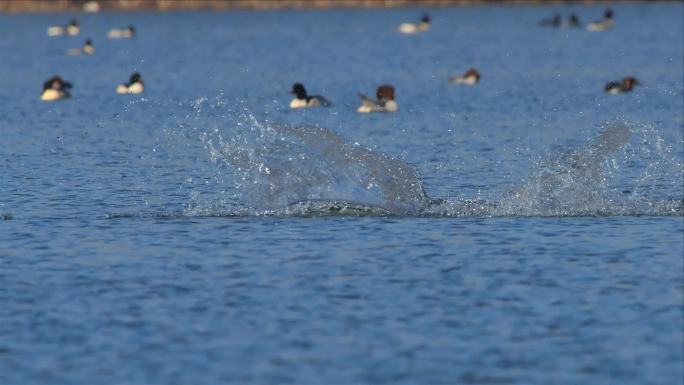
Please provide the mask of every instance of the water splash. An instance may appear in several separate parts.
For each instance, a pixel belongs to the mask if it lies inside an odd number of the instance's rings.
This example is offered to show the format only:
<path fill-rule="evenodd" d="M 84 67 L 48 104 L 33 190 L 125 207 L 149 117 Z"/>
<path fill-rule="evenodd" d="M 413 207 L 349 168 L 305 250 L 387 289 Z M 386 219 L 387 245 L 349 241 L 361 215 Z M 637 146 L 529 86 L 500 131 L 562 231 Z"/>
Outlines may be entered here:
<path fill-rule="evenodd" d="M 654 189 L 664 169 L 676 171 L 664 179 L 675 183 L 682 178 L 676 172 L 683 167 L 671 157 L 671 149 L 663 146 L 663 142 L 652 130 L 618 121 L 603 126 L 596 137 L 576 147 L 540 158 L 526 180 L 491 199 L 468 199 L 464 200 L 430 199 L 426 193 L 418 171 L 406 162 L 344 140 L 341 136 L 326 128 L 310 126 L 291 126 L 262 123 L 249 114 L 242 116 L 241 131 L 226 140 L 217 129 L 200 135 L 213 161 L 229 165 L 238 176 L 237 189 L 244 204 L 227 207 L 223 201 L 219 207 L 195 206 L 185 212 L 192 215 L 211 215 L 221 211 L 227 215 L 321 216 L 329 215 L 374 216 L 542 216 L 684 215 L 684 205 L 681 197 L 655 199 Z M 653 149 L 639 148 L 622 162 L 617 160 L 636 132 L 642 137 L 646 134 L 657 139 L 640 144 L 657 144 Z M 625 189 L 619 180 L 621 167 L 644 167 L 643 171 L 630 189 Z"/>
<path fill-rule="evenodd" d="M 609 157 L 624 147 L 632 134 L 630 129 L 625 122 L 616 122 L 604 128 L 597 137 L 578 147 L 563 153 L 544 158 L 535 165 L 529 178 L 521 187 L 512 189 L 500 200 L 496 211 L 498 215 L 528 215 L 551 216 L 586 215 L 595 215 L 615 208 L 616 204 L 621 199 L 608 189 L 610 177 L 605 163 Z"/>
<path fill-rule="evenodd" d="M 432 199 L 426 193 L 423 180 L 416 168 L 403 160 L 346 140 L 332 130 L 314 126 L 271 124 L 267 115 L 256 119 L 244 105 L 226 104 L 221 98 L 213 99 L 201 98 L 190 104 L 178 105 L 178 113 L 165 123 L 152 164 L 161 171 L 168 162 L 176 162 L 185 173 L 173 175 L 183 181 L 175 187 L 174 200 L 160 196 L 157 203 L 138 208 L 135 212 L 165 217 L 210 216 L 313 216 L 336 215 L 363 216 L 411 216 L 466 217 L 666 215 L 684 215 L 682 163 L 681 154 L 673 150 L 672 138 L 667 140 L 652 126 L 622 121 L 611 122 L 599 128 L 592 138 L 576 145 L 561 147 L 540 155 L 523 180 L 511 181 L 508 188 L 488 190 L 467 199 Z M 192 154 L 175 159 L 178 154 Z"/>
<path fill-rule="evenodd" d="M 389 213 L 409 214 L 423 211 L 430 204 L 420 177 L 415 168 L 400 160 L 358 145 L 345 142 L 342 137 L 325 128 L 311 126 L 295 127 L 260 124 L 253 120 L 249 131 L 224 140 L 219 134 L 214 139 L 206 134 L 202 135 L 213 160 L 225 162 L 234 168 L 239 176 L 239 190 L 243 192 L 244 199 L 253 207 L 264 210 L 272 210 L 285 207 L 311 207 L 311 204 L 297 204 L 301 202 L 312 202 L 341 201 L 357 207 L 361 204 L 376 207 Z"/>
<path fill-rule="evenodd" d="M 535 163 L 528 177 L 517 186 L 511 188 L 489 201 L 479 200 L 443 201 L 439 204 L 431 206 L 428 211 L 430 215 L 447 216 L 485 216 L 500 217 L 523 216 L 562 217 L 575 216 L 636 216 L 641 215 L 664 216 L 684 216 L 684 202 L 683 198 L 659 197 L 656 190 L 681 191 L 683 165 L 672 156 L 672 149 L 663 145 L 664 141 L 654 130 L 645 126 L 630 125 L 623 121 L 615 121 L 601 127 L 599 135 L 578 146 L 542 157 Z M 619 172 L 624 168 L 643 168 L 637 180 L 624 180 L 627 173 Z M 629 151 L 630 141 L 635 136 L 639 138 L 654 138 L 655 140 L 642 140 Z"/>

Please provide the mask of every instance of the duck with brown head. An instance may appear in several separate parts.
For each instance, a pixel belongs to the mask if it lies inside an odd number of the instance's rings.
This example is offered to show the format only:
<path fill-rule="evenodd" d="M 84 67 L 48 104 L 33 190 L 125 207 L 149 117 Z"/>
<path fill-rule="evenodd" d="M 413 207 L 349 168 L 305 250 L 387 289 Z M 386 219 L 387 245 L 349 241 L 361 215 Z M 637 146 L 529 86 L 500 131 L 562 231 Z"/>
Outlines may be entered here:
<path fill-rule="evenodd" d="M 475 69 L 471 68 L 464 74 L 460 76 L 454 76 L 449 79 L 449 83 L 464 85 L 474 85 L 478 83 L 482 75 Z"/>
<path fill-rule="evenodd" d="M 396 112 L 398 109 L 398 105 L 395 100 L 395 88 L 391 85 L 380 85 L 376 91 L 376 101 L 364 95 L 359 93 L 359 96 L 362 100 L 362 105 L 358 107 L 357 112 L 363 113 L 378 112 Z"/>
<path fill-rule="evenodd" d="M 615 94 L 629 92 L 633 91 L 633 87 L 639 83 L 636 78 L 632 77 L 626 77 L 619 81 L 615 81 L 607 83 L 604 88 L 605 91 L 610 94 Z"/>

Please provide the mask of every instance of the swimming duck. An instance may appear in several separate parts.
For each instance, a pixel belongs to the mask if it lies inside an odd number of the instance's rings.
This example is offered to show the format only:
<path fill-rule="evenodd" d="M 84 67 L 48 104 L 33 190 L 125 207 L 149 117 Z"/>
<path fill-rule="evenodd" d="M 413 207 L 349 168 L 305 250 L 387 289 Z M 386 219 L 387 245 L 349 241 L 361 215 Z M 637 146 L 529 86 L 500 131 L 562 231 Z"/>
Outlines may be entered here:
<path fill-rule="evenodd" d="M 581 24 L 578 17 L 575 13 L 572 13 L 569 17 L 567 22 L 567 26 L 570 27 L 579 27 L 582 25 Z"/>
<path fill-rule="evenodd" d="M 409 34 L 414 34 L 425 31 L 429 30 L 430 26 L 431 19 L 429 15 L 425 14 L 421 19 L 420 23 L 403 23 L 399 25 L 398 30 L 400 33 Z"/>
<path fill-rule="evenodd" d="M 80 29 L 79 24 L 77 20 L 73 20 L 66 26 L 52 26 L 48 28 L 47 32 L 48 36 L 58 36 L 62 35 L 67 34 L 71 36 L 75 36 L 80 33 Z"/>
<path fill-rule="evenodd" d="M 605 10 L 603 19 L 598 21 L 593 22 L 588 24 L 586 28 L 589 31 L 602 31 L 611 28 L 613 25 L 613 13 L 611 9 Z"/>
<path fill-rule="evenodd" d="M 632 91 L 633 87 L 640 83 L 633 77 L 626 77 L 619 81 L 615 81 L 607 83 L 604 88 L 607 93 L 611 94 L 615 94 Z"/>
<path fill-rule="evenodd" d="M 119 94 L 141 94 L 144 90 L 144 84 L 139 73 L 136 72 L 131 75 L 128 83 L 124 84 L 118 84 L 116 91 Z"/>
<path fill-rule="evenodd" d="M 474 85 L 478 83 L 482 75 L 475 69 L 471 67 L 464 75 L 451 77 L 449 80 L 450 83 L 468 85 Z"/>
<path fill-rule="evenodd" d="M 95 13 L 100 12 L 101 8 L 100 4 L 96 1 L 92 0 L 93 1 L 87 1 L 87 2 L 83 4 L 82 8 L 83 12 L 90 13 Z"/>
<path fill-rule="evenodd" d="M 379 112 L 394 112 L 398 110 L 398 106 L 395 100 L 395 91 L 393 86 L 389 85 L 382 85 L 377 88 L 376 94 L 377 100 L 374 100 L 360 93 L 357 95 L 363 100 L 362 104 L 356 111 L 362 113 Z"/>
<path fill-rule="evenodd" d="M 561 24 L 561 18 L 560 14 L 555 14 L 553 18 L 551 19 L 546 19 L 539 22 L 539 25 L 543 27 L 559 27 Z"/>
<path fill-rule="evenodd" d="M 290 108 L 300 108 L 319 107 L 323 106 L 324 107 L 330 106 L 331 104 L 328 100 L 321 96 L 308 96 L 306 91 L 304 87 L 301 83 L 296 83 L 292 86 L 292 90 L 290 93 L 295 95 L 290 104 Z"/>
<path fill-rule="evenodd" d="M 41 100 L 46 101 L 53 101 L 62 99 L 70 97 L 69 89 L 72 88 L 72 84 L 64 81 L 62 78 L 56 75 L 44 82 L 43 91 L 41 96 Z"/>
<path fill-rule="evenodd" d="M 107 34 L 107 38 L 112 39 L 133 38 L 135 34 L 135 30 L 133 26 L 129 25 L 128 27 L 120 29 L 111 29 Z"/>
<path fill-rule="evenodd" d="M 87 39 L 84 44 L 82 48 L 77 48 L 71 49 L 66 53 L 69 55 L 82 55 L 80 54 L 92 55 L 95 51 L 94 47 L 92 43 L 91 39 Z"/>

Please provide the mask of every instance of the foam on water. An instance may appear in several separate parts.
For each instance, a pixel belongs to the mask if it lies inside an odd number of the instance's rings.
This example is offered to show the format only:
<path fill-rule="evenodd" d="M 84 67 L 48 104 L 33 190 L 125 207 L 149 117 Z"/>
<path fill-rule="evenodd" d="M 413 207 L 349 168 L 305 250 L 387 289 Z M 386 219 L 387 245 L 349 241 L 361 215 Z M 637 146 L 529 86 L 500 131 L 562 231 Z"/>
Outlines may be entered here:
<path fill-rule="evenodd" d="M 236 175 L 237 203 L 223 201 L 204 206 L 193 201 L 183 213 L 189 215 L 320 216 L 332 215 L 371 216 L 399 215 L 404 216 L 567 216 L 684 215 L 682 197 L 658 196 L 658 183 L 681 183 L 682 164 L 673 158 L 670 150 L 652 129 L 618 120 L 602 126 L 596 136 L 582 144 L 539 157 L 526 180 L 504 191 L 470 199 L 431 199 L 426 193 L 418 169 L 402 160 L 345 140 L 330 129 L 312 126 L 291 126 L 259 122 L 247 113 L 229 139 L 224 139 L 219 129 L 198 132 L 212 159 L 217 164 L 229 166 Z M 620 172 L 623 167 L 643 167 L 640 177 L 632 181 L 622 181 Z"/>

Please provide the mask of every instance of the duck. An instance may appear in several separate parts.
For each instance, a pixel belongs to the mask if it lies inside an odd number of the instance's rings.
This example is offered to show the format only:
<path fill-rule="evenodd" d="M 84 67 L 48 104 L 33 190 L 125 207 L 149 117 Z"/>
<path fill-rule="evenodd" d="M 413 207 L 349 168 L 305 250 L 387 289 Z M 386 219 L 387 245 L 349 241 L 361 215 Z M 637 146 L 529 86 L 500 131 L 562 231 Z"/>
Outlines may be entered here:
<path fill-rule="evenodd" d="M 41 95 L 41 100 L 46 101 L 53 101 L 68 98 L 70 97 L 69 89 L 72 89 L 72 84 L 63 80 L 60 76 L 56 75 L 44 82 L 43 91 Z"/>
<path fill-rule="evenodd" d="M 400 33 L 407 34 L 415 34 L 420 32 L 424 32 L 430 29 L 431 17 L 427 14 L 422 16 L 420 23 L 403 23 L 399 25 L 398 30 Z"/>
<path fill-rule="evenodd" d="M 135 36 L 135 30 L 133 26 L 129 25 L 128 27 L 119 29 L 112 29 L 108 31 L 107 36 L 109 39 L 113 39 L 132 38 Z"/>
<path fill-rule="evenodd" d="M 539 22 L 539 26 L 546 27 L 559 27 L 561 24 L 561 18 L 560 14 L 555 14 L 553 18 L 549 19 L 546 19 Z"/>
<path fill-rule="evenodd" d="M 395 88 L 391 85 L 380 85 L 377 89 L 376 94 L 377 100 L 374 100 L 360 93 L 357 95 L 363 100 L 362 105 L 358 107 L 357 112 L 361 113 L 380 112 L 396 112 L 398 109 L 398 105 L 395 100 Z"/>
<path fill-rule="evenodd" d="M 612 28 L 613 24 L 613 13 L 611 9 L 605 9 L 604 16 L 602 20 L 596 21 L 588 24 L 586 28 L 589 31 L 595 32 L 596 31 L 603 31 L 607 29 Z"/>
<path fill-rule="evenodd" d="M 47 34 L 52 37 L 56 36 L 60 36 L 66 34 L 71 36 L 75 36 L 80 33 L 80 29 L 79 24 L 77 20 L 73 20 L 66 26 L 52 26 L 47 29 Z"/>
<path fill-rule="evenodd" d="M 567 22 L 567 26 L 570 27 L 579 27 L 582 25 L 581 24 L 578 17 L 575 13 L 572 13 L 569 17 Z"/>
<path fill-rule="evenodd" d="M 100 4 L 96 1 L 92 0 L 93 1 L 88 1 L 83 4 L 82 8 L 83 12 L 90 13 L 95 13 L 100 12 L 101 8 Z"/>
<path fill-rule="evenodd" d="M 300 83 L 295 83 L 292 87 L 291 94 L 295 95 L 295 96 L 290 103 L 290 108 L 294 109 L 299 108 L 322 107 L 327 107 L 331 105 L 331 104 L 328 100 L 321 96 L 313 95 L 315 96 L 308 96 L 305 87 Z"/>
<path fill-rule="evenodd" d="M 82 48 L 75 48 L 71 49 L 66 53 L 69 55 L 82 55 L 80 54 L 90 55 L 94 54 L 95 50 L 91 39 L 86 39 L 86 40 Z"/>
<path fill-rule="evenodd" d="M 640 83 L 633 77 L 626 77 L 619 81 L 613 81 L 606 84 L 604 88 L 607 93 L 612 94 L 616 94 L 621 93 L 628 92 L 632 91 L 633 87 Z"/>
<path fill-rule="evenodd" d="M 136 72 L 131 75 L 128 83 L 124 84 L 118 84 L 116 91 L 119 94 L 141 94 L 144 90 L 144 84 L 139 73 Z"/>
<path fill-rule="evenodd" d="M 471 85 L 475 85 L 480 81 L 481 75 L 476 69 L 472 68 L 465 73 L 461 76 L 454 76 L 449 79 L 449 82 L 454 84 Z"/>

